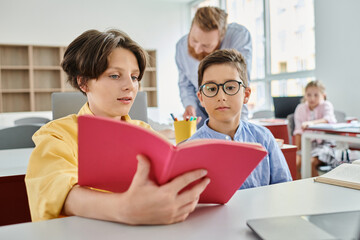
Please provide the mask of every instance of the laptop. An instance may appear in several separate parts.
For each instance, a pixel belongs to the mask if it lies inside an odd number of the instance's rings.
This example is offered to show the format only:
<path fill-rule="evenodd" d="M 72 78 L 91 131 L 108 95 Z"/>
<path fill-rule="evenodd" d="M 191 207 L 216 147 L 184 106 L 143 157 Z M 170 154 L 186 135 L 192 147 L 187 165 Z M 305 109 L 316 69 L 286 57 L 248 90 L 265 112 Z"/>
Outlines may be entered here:
<path fill-rule="evenodd" d="M 341 212 L 322 214 L 306 215 L 279 217 L 247 220 L 247 225 L 262 239 L 267 239 L 286 240 L 290 239 L 294 240 L 299 239 L 326 239 L 330 240 L 335 239 L 360 239 L 360 210 L 358 211 Z"/>
<path fill-rule="evenodd" d="M 275 118 L 282 118 L 286 119 L 288 115 L 294 113 L 297 106 L 301 101 L 301 99 L 304 97 L 300 96 L 296 96 L 292 97 L 273 97 L 274 110 L 274 114 Z"/>
<path fill-rule="evenodd" d="M 52 95 L 52 105 L 53 119 L 57 119 L 66 116 L 70 114 L 76 114 L 87 101 L 87 97 L 80 92 L 53 92 Z M 145 92 L 139 91 L 130 110 L 129 115 L 132 119 L 140 120 L 148 123 L 147 106 L 147 93 Z"/>

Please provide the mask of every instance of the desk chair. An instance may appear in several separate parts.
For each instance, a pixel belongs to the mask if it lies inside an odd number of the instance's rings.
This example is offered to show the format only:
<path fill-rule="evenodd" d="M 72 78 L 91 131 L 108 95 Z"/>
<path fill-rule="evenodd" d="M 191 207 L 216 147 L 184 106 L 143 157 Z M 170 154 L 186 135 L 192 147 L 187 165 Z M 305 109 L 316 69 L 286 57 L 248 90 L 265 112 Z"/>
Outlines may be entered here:
<path fill-rule="evenodd" d="M 289 140 L 290 144 L 294 145 L 295 141 L 293 133 L 295 128 L 294 113 L 290 114 L 287 117 L 288 124 L 287 125 L 289 137 Z"/>
<path fill-rule="evenodd" d="M 80 92 L 53 92 L 52 95 L 52 111 L 54 120 L 71 114 L 76 114 L 80 109 L 87 101 L 87 97 Z M 129 116 L 133 119 L 139 120 L 143 121 L 147 123 L 148 122 L 147 109 L 147 93 L 145 92 L 139 91 L 134 101 L 132 108 L 130 109 Z"/>
<path fill-rule="evenodd" d="M 253 113 L 252 119 L 265 118 L 273 118 L 274 116 L 274 112 L 270 110 L 259 110 L 261 111 L 257 111 Z"/>
<path fill-rule="evenodd" d="M 335 117 L 338 123 L 346 123 L 346 114 L 344 112 L 336 110 L 334 110 Z"/>
<path fill-rule="evenodd" d="M 14 124 L 17 125 L 22 125 L 33 124 L 37 124 L 42 125 L 47 123 L 51 120 L 50 119 L 42 117 L 24 117 L 26 118 L 21 118 L 14 121 Z"/>
<path fill-rule="evenodd" d="M 17 126 L 0 129 L 0 149 L 9 149 L 24 148 L 35 147 L 35 145 L 32 140 L 32 135 L 39 129 L 41 125 L 17 125 Z"/>
<path fill-rule="evenodd" d="M 76 114 L 85 103 L 86 103 L 87 99 L 85 95 L 84 95 L 80 92 L 55 92 L 51 94 L 52 100 L 52 108 L 53 120 L 64 117 L 71 114 Z"/>

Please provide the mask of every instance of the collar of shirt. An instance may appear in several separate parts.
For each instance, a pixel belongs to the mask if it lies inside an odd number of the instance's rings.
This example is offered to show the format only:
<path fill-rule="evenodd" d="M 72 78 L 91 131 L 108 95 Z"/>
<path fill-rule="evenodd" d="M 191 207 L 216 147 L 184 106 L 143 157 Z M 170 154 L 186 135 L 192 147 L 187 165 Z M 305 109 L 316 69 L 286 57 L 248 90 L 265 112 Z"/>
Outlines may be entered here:
<path fill-rule="evenodd" d="M 77 115 L 79 116 L 82 115 L 94 115 L 94 113 L 90 110 L 88 102 L 87 101 L 79 111 Z M 126 116 L 122 116 L 121 119 L 127 122 L 132 121 L 132 120 L 129 115 L 124 115 Z"/>
<path fill-rule="evenodd" d="M 214 138 L 218 139 L 229 140 L 231 141 L 231 137 L 229 135 L 218 132 L 212 129 L 208 126 L 209 119 L 206 119 L 204 125 L 202 126 L 206 129 L 203 129 L 214 137 Z M 242 125 L 242 121 L 241 120 L 234 136 L 234 140 L 236 140 L 240 138 L 241 130 L 243 123 Z"/>

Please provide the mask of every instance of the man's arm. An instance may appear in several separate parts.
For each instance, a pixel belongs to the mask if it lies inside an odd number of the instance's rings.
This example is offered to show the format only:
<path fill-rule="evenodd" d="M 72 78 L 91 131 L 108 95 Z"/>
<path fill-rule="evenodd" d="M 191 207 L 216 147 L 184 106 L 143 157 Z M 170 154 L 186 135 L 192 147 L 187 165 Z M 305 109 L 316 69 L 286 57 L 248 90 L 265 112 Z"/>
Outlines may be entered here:
<path fill-rule="evenodd" d="M 241 25 L 240 25 L 237 32 L 233 34 L 231 41 L 232 39 L 232 41 L 231 45 L 242 54 L 245 59 L 247 66 L 247 70 L 249 82 L 250 82 L 250 75 L 252 67 L 252 40 L 251 35 L 247 28 Z"/>
<path fill-rule="evenodd" d="M 185 109 L 188 106 L 192 106 L 195 108 L 197 104 L 197 97 L 196 95 L 197 89 L 186 75 L 185 73 L 184 64 L 187 58 L 187 50 L 183 47 L 182 46 L 180 42 L 176 45 L 176 54 L 175 58 L 178 70 L 179 76 L 178 84 L 179 88 L 180 98 Z"/>

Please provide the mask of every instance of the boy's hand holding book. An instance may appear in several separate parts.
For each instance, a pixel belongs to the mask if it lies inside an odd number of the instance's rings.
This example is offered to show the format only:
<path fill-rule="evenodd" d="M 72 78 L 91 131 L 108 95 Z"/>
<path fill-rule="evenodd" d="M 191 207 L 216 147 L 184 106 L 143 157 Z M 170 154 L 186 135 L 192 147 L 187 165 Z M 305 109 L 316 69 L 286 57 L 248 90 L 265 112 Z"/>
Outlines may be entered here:
<path fill-rule="evenodd" d="M 135 225 L 140 222 L 144 222 L 144 217 L 147 216 L 146 222 L 153 224 L 169 224 L 184 221 L 195 208 L 199 199 L 199 195 L 203 192 L 210 181 L 210 179 L 205 177 L 208 171 L 201 169 L 186 173 L 161 186 L 159 186 L 153 181 L 149 179 L 149 177 L 151 166 L 149 159 L 142 155 L 137 155 L 137 161 L 138 159 L 137 170 L 131 184 L 124 196 L 127 198 L 127 202 L 131 203 L 124 211 L 129 214 L 124 214 L 130 217 L 125 221 Z M 189 184 L 199 179 L 203 179 L 199 183 L 192 187 L 189 191 L 178 193 Z"/>

